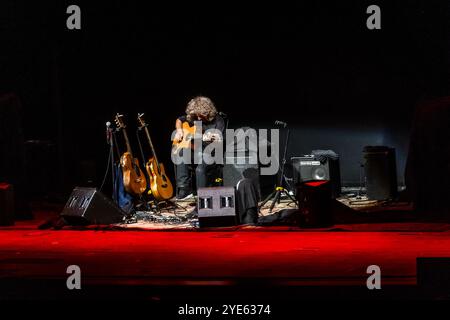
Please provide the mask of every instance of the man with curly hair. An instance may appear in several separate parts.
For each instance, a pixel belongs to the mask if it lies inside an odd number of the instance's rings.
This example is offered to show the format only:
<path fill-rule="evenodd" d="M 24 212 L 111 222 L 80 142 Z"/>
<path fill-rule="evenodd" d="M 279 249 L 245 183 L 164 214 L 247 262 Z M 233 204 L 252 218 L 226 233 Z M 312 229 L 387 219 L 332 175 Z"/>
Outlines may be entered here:
<path fill-rule="evenodd" d="M 197 96 L 189 101 L 185 110 L 185 114 L 177 118 L 175 126 L 176 128 L 175 141 L 179 141 L 183 140 L 184 134 L 182 127 L 185 121 L 191 126 L 197 121 L 200 121 L 202 126 L 203 142 L 203 147 L 215 141 L 222 141 L 225 130 L 225 124 L 224 120 L 220 115 L 211 99 L 204 96 Z M 218 171 L 218 164 L 207 164 L 203 162 L 197 165 L 184 163 L 175 165 L 176 182 L 177 186 L 177 194 L 176 196 L 178 200 L 185 200 L 193 197 L 192 172 L 195 172 L 196 187 L 198 188 L 211 186 L 215 179 Z M 209 129 L 214 129 L 222 134 L 208 132 Z M 183 152 L 192 152 L 184 148 Z"/>

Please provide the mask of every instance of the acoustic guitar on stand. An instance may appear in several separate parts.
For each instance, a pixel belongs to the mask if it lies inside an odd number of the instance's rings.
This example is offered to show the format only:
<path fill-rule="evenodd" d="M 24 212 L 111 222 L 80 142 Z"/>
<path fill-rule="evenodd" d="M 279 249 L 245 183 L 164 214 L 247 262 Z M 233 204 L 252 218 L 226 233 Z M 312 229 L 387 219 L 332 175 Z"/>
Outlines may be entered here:
<path fill-rule="evenodd" d="M 173 187 L 165 172 L 165 169 L 163 164 L 159 162 L 152 141 L 150 134 L 149 135 L 148 125 L 143 118 L 144 114 L 138 114 L 138 121 L 140 129 L 144 129 L 146 136 L 152 152 L 152 157 L 150 157 L 146 164 L 146 170 L 150 179 L 150 190 L 155 200 L 159 201 L 163 201 L 172 198 L 173 194 Z"/>
<path fill-rule="evenodd" d="M 125 190 L 129 193 L 135 195 L 142 195 L 147 188 L 147 182 L 144 174 L 139 167 L 139 163 L 138 159 L 134 158 L 133 156 L 131 147 L 126 130 L 126 127 L 123 121 L 123 115 L 117 114 L 115 118 L 115 121 L 118 129 L 122 131 L 126 145 L 127 151 L 122 155 L 120 159 L 120 163 L 122 167 L 123 175 L 123 179 Z"/>

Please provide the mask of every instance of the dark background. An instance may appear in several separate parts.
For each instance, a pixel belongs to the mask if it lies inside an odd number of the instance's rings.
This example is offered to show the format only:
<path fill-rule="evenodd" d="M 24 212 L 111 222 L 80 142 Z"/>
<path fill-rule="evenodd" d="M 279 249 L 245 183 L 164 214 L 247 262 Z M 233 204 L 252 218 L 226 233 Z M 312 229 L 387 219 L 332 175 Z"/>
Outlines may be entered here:
<path fill-rule="evenodd" d="M 160 156 L 171 167 L 169 161 L 170 139 L 175 117 L 182 113 L 188 100 L 197 94 L 208 95 L 230 118 L 230 126 L 272 127 L 275 119 L 287 121 L 293 130 L 289 155 L 307 154 L 313 149 L 333 149 L 340 155 L 343 185 L 357 184 L 359 180 L 359 163 L 364 145 L 388 145 L 396 148 L 399 179 L 402 183 L 411 120 L 415 105 L 422 99 L 448 94 L 450 63 L 450 3 L 446 1 L 342 1 L 338 2 L 304 1 L 283 5 L 274 3 L 246 5 L 225 2 L 154 3 L 146 4 L 142 1 L 60 1 L 26 2 L 3 0 L 1 6 L 0 91 L 15 92 L 21 99 L 25 139 L 49 140 L 46 151 L 26 161 L 35 165 L 28 178 L 35 181 L 36 192 L 62 191 L 68 193 L 74 185 L 86 184 L 88 179 L 98 186 L 102 180 L 109 149 L 105 142 L 105 121 L 112 121 L 115 112 L 124 113 L 128 118 L 131 139 L 135 140 L 135 119 L 137 112 L 145 112 Z M 82 30 L 66 29 L 66 7 L 74 3 L 81 7 Z M 366 7 L 374 3 L 381 7 L 382 30 L 366 29 Z"/>

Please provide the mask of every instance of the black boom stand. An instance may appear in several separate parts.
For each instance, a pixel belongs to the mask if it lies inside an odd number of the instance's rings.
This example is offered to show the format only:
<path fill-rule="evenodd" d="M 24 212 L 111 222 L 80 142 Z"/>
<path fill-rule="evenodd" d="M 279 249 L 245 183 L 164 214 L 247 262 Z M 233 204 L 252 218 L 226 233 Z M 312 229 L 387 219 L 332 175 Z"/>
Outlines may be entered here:
<path fill-rule="evenodd" d="M 297 203 L 295 199 L 289 194 L 288 190 L 283 187 L 284 172 L 286 161 L 287 151 L 289 143 L 290 134 L 290 130 L 288 127 L 287 123 L 280 121 L 275 121 L 275 124 L 283 127 L 286 131 L 286 139 L 284 147 L 284 151 L 280 169 L 279 170 L 279 180 L 273 192 L 260 204 L 259 209 L 261 209 L 268 201 L 272 201 L 269 211 L 271 213 L 276 203 L 280 203 L 281 198 L 284 196 L 290 199 L 292 202 Z"/>

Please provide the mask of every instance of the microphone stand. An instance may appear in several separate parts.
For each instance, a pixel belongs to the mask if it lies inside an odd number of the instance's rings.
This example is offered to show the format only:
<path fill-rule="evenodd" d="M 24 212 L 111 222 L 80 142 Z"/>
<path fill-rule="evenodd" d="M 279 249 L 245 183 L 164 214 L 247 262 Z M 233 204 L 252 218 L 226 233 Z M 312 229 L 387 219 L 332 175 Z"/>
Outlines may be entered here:
<path fill-rule="evenodd" d="M 287 151 L 289 143 L 290 135 L 290 130 L 286 123 L 284 123 L 283 126 L 287 131 L 286 134 L 286 143 L 285 141 L 283 156 L 280 169 L 279 170 L 279 180 L 273 192 L 259 205 L 259 211 L 268 201 L 272 201 L 269 211 L 271 213 L 276 203 L 280 203 L 281 198 L 284 196 L 288 198 L 293 202 L 297 204 L 297 202 L 289 193 L 287 189 L 283 187 L 283 181 L 286 161 Z"/>
<path fill-rule="evenodd" d="M 109 144 L 110 148 L 110 158 L 111 166 L 112 182 L 113 200 L 117 206 L 118 204 L 119 206 L 118 199 L 118 194 L 116 186 L 116 173 L 115 168 L 114 147 L 113 130 L 109 125 L 107 128 L 107 143 Z"/>

